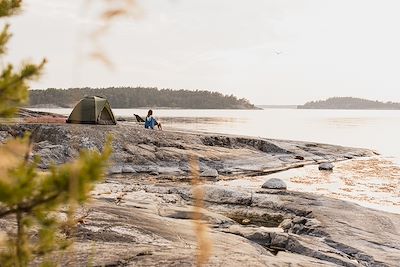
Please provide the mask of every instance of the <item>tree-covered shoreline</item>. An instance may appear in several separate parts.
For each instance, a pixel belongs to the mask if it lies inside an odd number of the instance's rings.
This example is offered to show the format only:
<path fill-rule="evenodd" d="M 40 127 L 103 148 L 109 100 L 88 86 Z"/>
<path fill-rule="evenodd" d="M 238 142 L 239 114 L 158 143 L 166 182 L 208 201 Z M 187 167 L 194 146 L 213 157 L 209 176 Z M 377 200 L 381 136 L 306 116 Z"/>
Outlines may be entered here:
<path fill-rule="evenodd" d="M 370 110 L 400 110 L 400 103 L 390 102 L 386 102 L 374 101 L 365 99 L 350 97 L 333 97 L 325 100 L 314 101 L 308 102 L 303 105 L 300 105 L 296 108 L 301 109 L 349 109 Z"/>
<path fill-rule="evenodd" d="M 232 95 L 224 95 L 220 93 L 202 90 L 178 90 L 140 87 L 110 87 L 108 88 L 80 88 L 60 89 L 50 88 L 43 90 L 30 90 L 30 97 L 29 106 L 35 106 L 52 105 L 62 107 L 73 107 L 79 100 L 85 96 L 93 95 L 107 98 L 113 108 L 128 108 L 151 107 L 179 108 L 186 109 L 258 109 L 255 105 L 251 104 L 247 99 L 241 98 L 240 99 Z"/>

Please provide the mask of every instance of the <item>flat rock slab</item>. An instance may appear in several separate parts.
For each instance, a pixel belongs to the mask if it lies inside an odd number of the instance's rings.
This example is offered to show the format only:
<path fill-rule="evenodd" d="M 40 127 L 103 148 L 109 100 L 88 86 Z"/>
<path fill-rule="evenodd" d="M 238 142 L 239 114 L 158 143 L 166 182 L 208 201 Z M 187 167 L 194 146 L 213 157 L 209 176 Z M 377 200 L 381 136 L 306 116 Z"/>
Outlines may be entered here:
<path fill-rule="evenodd" d="M 251 175 L 259 175 L 291 168 L 293 164 L 314 164 L 320 161 L 329 159 L 333 161 L 345 159 L 349 154 L 355 157 L 370 156 L 375 155 L 371 150 L 296 141 L 275 140 L 263 138 L 253 138 L 240 136 L 202 133 L 187 133 L 168 131 L 147 131 L 138 125 L 130 123 L 118 123 L 117 125 L 37 124 L 0 125 L 0 139 L 5 139 L 18 133 L 31 132 L 34 143 L 33 154 L 42 155 L 44 160 L 40 166 L 47 169 L 51 163 L 50 159 L 56 159 L 56 163 L 60 164 L 72 160 L 82 148 L 98 150 L 102 150 L 108 135 L 113 135 L 113 147 L 112 162 L 123 167 L 127 165 L 131 166 L 137 175 L 154 173 L 190 176 L 189 158 L 195 156 L 200 159 L 201 170 L 203 170 L 202 176 L 209 177 Z M 110 168 L 110 173 L 122 173 L 124 169 Z M 124 168 L 126 172 L 133 173 L 131 168 Z M 158 166 L 165 170 L 157 170 Z M 167 168 L 175 168 L 172 172 Z"/>
<path fill-rule="evenodd" d="M 188 185 L 187 177 L 164 178 L 161 174 L 190 175 L 189 157 L 194 156 L 199 158 L 202 175 L 214 177 L 221 175 L 231 178 L 263 172 L 277 171 L 305 164 L 345 159 L 349 155 L 356 157 L 373 156 L 370 150 L 304 142 L 275 140 L 213 134 L 187 133 L 163 131 L 147 131 L 133 124 L 121 123 L 115 126 L 101 125 L 44 125 L 36 124 L 0 125 L 0 140 L 27 131 L 32 132 L 34 154 L 45 154 L 61 163 L 69 161 L 84 147 L 101 150 L 108 135 L 114 135 L 112 161 L 115 165 L 110 168 L 106 182 L 97 185 L 84 223 L 77 226 L 75 247 L 76 259 L 75 266 L 196 266 L 197 238 L 195 230 L 193 200 L 193 186 Z M 272 179 L 266 182 L 265 189 L 253 189 L 244 187 L 216 186 L 211 180 L 202 186 L 204 206 L 201 210 L 203 222 L 208 225 L 208 237 L 212 242 L 212 253 L 208 266 L 397 266 L 400 261 L 400 215 L 371 210 L 348 202 L 309 194 L 280 190 L 287 187 L 279 179 Z M 11 229 L 15 227 L 10 220 L 1 218 L 0 229 Z M 94 252 L 102 257 L 93 257 Z"/>
<path fill-rule="evenodd" d="M 258 194 L 250 190 L 238 191 L 231 188 L 209 185 L 203 185 L 205 208 L 198 209 L 204 222 L 209 226 L 207 238 L 212 241 L 212 253 L 208 266 L 352 266 L 395 266 L 400 259 L 400 239 L 399 226 L 400 216 L 372 210 L 347 202 L 309 194 L 286 191 L 277 191 Z M 95 250 L 104 252 L 104 257 L 95 257 L 94 264 L 116 266 L 121 262 L 125 262 L 127 266 L 153 266 L 162 263 L 166 266 L 196 266 L 196 239 L 192 187 L 178 183 L 157 185 L 151 185 L 152 181 L 131 177 L 111 178 L 107 183 L 98 185 L 95 191 L 97 200 L 91 205 L 89 214 L 85 219 L 85 223 L 78 226 L 76 248 L 80 261 L 76 266 L 86 266 L 85 258 Z M 281 216 L 281 223 L 274 226 L 265 226 L 254 223 L 269 220 Z M 242 215 L 250 220 L 250 224 L 244 225 L 239 220 L 231 218 L 231 214 Z M 109 201 L 120 196 L 124 193 L 120 202 Z M 99 194 L 111 187 L 113 192 Z M 371 222 L 365 225 L 365 217 Z M 277 256 L 269 252 L 274 250 Z"/>

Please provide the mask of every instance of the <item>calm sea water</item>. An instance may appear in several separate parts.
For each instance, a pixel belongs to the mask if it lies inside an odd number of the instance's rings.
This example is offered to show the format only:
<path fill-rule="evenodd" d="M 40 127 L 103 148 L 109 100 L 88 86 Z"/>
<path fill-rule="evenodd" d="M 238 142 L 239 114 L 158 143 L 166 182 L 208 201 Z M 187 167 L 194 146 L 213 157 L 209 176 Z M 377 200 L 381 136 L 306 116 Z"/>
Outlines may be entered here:
<path fill-rule="evenodd" d="M 306 110 L 284 109 L 246 110 L 191 110 L 155 109 L 154 114 L 162 123 L 165 130 L 171 129 L 175 130 L 211 132 L 253 136 L 258 137 L 307 141 L 373 149 L 382 154 L 380 156 L 337 163 L 334 172 L 320 172 L 316 166 L 308 166 L 274 174 L 272 175 L 286 181 L 289 190 L 293 190 L 314 193 L 355 202 L 361 205 L 372 208 L 400 214 L 400 111 L 342 110 Z M 259 188 L 268 177 L 244 177 L 240 179 L 229 181 L 220 180 L 219 184 L 226 184 L 230 186 Z M 134 113 L 145 117 L 148 109 L 113 109 L 116 116 L 132 119 Z M 72 109 L 34 109 L 68 115 Z"/>

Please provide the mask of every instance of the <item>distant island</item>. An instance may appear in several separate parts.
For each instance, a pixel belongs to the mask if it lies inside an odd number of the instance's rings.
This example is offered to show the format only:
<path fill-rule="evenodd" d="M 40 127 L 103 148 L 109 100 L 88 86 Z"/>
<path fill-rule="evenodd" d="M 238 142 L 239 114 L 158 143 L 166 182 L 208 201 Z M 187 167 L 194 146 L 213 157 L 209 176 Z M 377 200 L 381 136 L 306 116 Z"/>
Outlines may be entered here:
<path fill-rule="evenodd" d="M 300 105 L 296 108 L 301 109 L 348 109 L 369 110 L 400 110 L 400 103 L 390 102 L 386 102 L 374 101 L 365 99 L 350 97 L 333 97 L 325 100 L 315 101 L 308 102 L 303 105 Z"/>
<path fill-rule="evenodd" d="M 93 95 L 107 98 L 113 108 L 128 108 L 151 107 L 176 108 L 189 109 L 260 109 L 252 104 L 246 99 L 242 98 L 238 98 L 232 95 L 224 95 L 220 93 L 202 90 L 178 90 L 140 87 L 110 87 L 108 88 L 77 88 L 63 89 L 49 88 L 45 90 L 30 90 L 30 96 L 29 107 L 73 107 L 79 100 L 85 96 Z"/>

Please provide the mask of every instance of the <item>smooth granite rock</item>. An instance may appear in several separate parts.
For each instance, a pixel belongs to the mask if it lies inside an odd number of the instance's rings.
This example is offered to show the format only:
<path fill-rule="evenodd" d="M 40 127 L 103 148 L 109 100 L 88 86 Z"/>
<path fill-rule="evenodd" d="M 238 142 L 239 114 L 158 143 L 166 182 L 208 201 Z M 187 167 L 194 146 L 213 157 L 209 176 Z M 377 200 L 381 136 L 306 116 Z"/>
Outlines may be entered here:
<path fill-rule="evenodd" d="M 269 178 L 262 186 L 262 188 L 269 189 L 279 189 L 284 190 L 282 189 L 287 189 L 287 186 L 285 182 L 280 179 L 276 178 Z"/>
<path fill-rule="evenodd" d="M 334 167 L 335 166 L 331 163 L 322 163 L 318 165 L 319 170 L 321 170 L 332 171 Z"/>
<path fill-rule="evenodd" d="M 348 154 L 360 157 L 372 155 L 370 150 L 312 143 L 209 134 L 166 131 L 148 131 L 134 124 L 120 123 L 116 125 L 42 125 L 36 124 L 0 125 L 1 136 L 6 137 L 15 133 L 30 131 L 34 140 L 33 154 L 47 156 L 48 161 L 55 160 L 59 163 L 67 162 L 74 158 L 82 147 L 101 150 L 108 135 L 113 134 L 113 153 L 109 173 L 103 182 L 98 184 L 92 193 L 93 201 L 78 209 L 77 216 L 84 218 L 84 222 L 77 225 L 74 234 L 74 258 L 70 259 L 70 253 L 55 253 L 54 258 L 60 266 L 196 266 L 196 259 L 199 233 L 193 219 L 199 211 L 206 233 L 200 238 L 211 243 L 211 256 L 204 266 L 397 266 L 400 261 L 400 215 L 366 208 L 352 203 L 319 195 L 283 190 L 270 190 L 255 188 L 245 184 L 235 185 L 225 182 L 244 176 L 256 176 L 318 162 L 339 160 Z M 201 170 L 213 170 L 225 178 L 218 182 L 204 178 L 204 184 L 197 187 L 191 184 L 191 170 L 190 159 L 194 156 L 199 158 Z M 0 221 L 0 236 L 5 229 L 15 232 L 16 225 L 13 218 L 3 217 Z M 282 180 L 268 181 L 268 188 L 282 186 Z M 194 207 L 196 195 L 202 195 L 201 207 Z M 122 173 L 125 166 L 131 166 L 137 173 Z M 293 162 L 295 155 L 302 156 L 304 160 Z M 39 266 L 41 262 L 33 262 L 31 266 Z M 36 238 L 37 234 L 33 231 L 31 237 Z M 198 188 L 201 194 L 194 194 Z M 83 136 L 85 145 L 81 145 Z"/>
<path fill-rule="evenodd" d="M 208 177 L 215 178 L 219 176 L 217 175 L 219 175 L 217 170 L 215 169 L 207 169 L 203 171 L 200 175 L 202 177 Z"/>
<path fill-rule="evenodd" d="M 286 219 L 282 221 L 279 226 L 280 227 L 286 231 L 292 227 L 292 220 L 290 219 Z"/>

